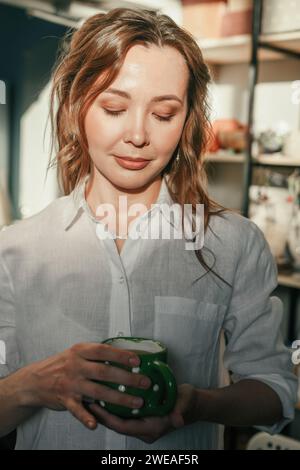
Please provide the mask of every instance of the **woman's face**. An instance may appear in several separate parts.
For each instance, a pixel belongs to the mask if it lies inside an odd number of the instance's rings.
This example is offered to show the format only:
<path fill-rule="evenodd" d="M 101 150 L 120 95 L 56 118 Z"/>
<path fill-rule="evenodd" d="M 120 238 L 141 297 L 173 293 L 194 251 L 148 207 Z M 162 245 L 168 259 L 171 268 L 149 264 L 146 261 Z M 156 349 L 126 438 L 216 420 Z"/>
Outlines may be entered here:
<path fill-rule="evenodd" d="M 189 73 L 188 68 L 181 54 L 175 48 L 150 46 L 148 49 L 141 45 L 135 45 L 128 52 L 125 60 L 118 76 L 104 92 L 100 93 L 88 110 L 85 120 L 85 126 L 90 156 L 98 172 L 116 186 L 126 189 L 133 189 L 145 186 L 161 173 L 171 158 L 180 139 L 187 112 L 187 90 Z M 115 156 L 138 158 L 143 158 L 149 161 L 143 169 L 129 169 L 121 166 Z"/>

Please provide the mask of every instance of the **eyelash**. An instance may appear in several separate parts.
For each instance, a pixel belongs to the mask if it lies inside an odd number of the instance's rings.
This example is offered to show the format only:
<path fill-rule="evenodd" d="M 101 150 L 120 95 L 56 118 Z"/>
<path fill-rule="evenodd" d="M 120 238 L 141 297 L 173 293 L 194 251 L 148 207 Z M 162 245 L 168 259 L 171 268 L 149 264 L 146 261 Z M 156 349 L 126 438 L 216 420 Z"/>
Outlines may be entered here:
<path fill-rule="evenodd" d="M 116 117 L 122 114 L 123 111 L 110 111 L 104 108 L 103 107 L 104 112 L 109 115 L 115 117 Z M 171 121 L 174 115 L 172 115 L 168 117 L 163 117 L 156 115 L 156 118 L 160 121 L 166 122 Z"/>

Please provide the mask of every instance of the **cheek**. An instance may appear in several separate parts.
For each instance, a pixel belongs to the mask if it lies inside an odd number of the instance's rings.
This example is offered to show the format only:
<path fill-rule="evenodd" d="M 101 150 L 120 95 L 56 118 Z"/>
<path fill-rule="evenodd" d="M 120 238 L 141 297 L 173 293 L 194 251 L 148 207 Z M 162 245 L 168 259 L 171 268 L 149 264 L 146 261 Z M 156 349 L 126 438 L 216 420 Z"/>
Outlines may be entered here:
<path fill-rule="evenodd" d="M 113 126 L 109 123 L 107 119 L 103 118 L 103 116 L 100 116 L 100 112 L 95 109 L 91 108 L 86 115 L 85 122 L 85 130 L 89 146 L 90 147 L 96 145 L 104 147 L 108 143 L 111 141 L 114 133 L 113 130 Z"/>
<path fill-rule="evenodd" d="M 175 126 L 166 126 L 166 129 L 158 134 L 157 143 L 157 147 L 159 147 L 161 152 L 161 154 L 169 154 L 174 151 L 176 147 L 181 136 L 183 125 L 179 124 Z"/>

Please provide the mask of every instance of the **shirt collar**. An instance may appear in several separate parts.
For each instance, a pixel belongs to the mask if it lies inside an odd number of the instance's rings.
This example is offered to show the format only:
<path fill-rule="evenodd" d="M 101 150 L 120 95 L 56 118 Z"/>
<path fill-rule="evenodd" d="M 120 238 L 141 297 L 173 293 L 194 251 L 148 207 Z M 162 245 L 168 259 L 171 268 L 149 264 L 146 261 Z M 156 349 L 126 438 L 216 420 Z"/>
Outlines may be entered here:
<path fill-rule="evenodd" d="M 64 229 L 67 230 L 78 220 L 82 212 L 86 212 L 89 217 L 96 223 L 100 223 L 94 216 L 85 198 L 85 187 L 90 175 L 88 173 L 81 181 L 68 196 L 70 204 L 68 204 L 64 213 L 64 222 L 63 220 Z M 154 206 L 160 210 L 168 222 L 174 224 L 176 227 L 176 222 L 170 220 L 170 214 L 168 210 L 163 210 L 163 206 L 166 205 L 170 206 L 174 203 L 169 192 L 167 185 L 167 181 L 168 175 L 164 175 L 163 177 L 161 186 L 159 194 Z"/>

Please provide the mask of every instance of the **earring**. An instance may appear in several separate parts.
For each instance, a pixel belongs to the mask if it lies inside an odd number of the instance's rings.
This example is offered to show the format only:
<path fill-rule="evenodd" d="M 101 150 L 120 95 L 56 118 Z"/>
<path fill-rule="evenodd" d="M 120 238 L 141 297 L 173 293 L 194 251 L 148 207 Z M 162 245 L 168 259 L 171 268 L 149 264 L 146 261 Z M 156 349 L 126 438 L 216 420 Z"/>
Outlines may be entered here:
<path fill-rule="evenodd" d="M 179 150 L 175 159 L 175 164 L 178 165 L 180 160 L 180 155 Z"/>

